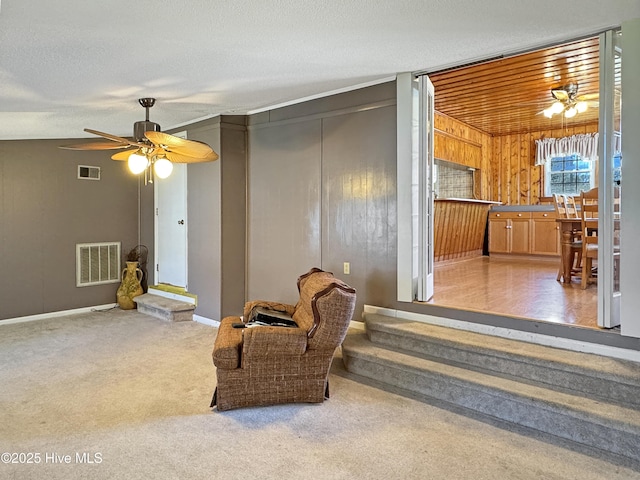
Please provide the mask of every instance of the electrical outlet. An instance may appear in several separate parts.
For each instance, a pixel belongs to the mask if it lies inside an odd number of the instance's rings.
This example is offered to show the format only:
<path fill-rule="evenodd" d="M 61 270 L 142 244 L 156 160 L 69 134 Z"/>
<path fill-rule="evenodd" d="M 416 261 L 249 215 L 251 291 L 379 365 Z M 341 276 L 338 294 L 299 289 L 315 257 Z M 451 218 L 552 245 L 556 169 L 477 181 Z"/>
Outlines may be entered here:
<path fill-rule="evenodd" d="M 343 266 L 343 270 L 344 274 L 349 275 L 350 273 L 350 263 L 348 262 L 344 262 Z"/>

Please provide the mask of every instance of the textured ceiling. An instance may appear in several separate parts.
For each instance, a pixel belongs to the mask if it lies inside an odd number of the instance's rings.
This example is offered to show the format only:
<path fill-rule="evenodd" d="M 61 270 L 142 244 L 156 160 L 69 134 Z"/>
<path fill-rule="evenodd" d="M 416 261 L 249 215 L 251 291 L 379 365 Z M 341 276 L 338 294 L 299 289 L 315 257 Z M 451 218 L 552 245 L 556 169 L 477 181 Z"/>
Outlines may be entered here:
<path fill-rule="evenodd" d="M 0 139 L 61 138 L 87 137 L 84 126 L 122 136 L 130 136 L 133 122 L 144 119 L 144 111 L 136 102 L 141 96 L 158 98 L 149 118 L 168 129 L 223 113 L 244 113 L 293 100 L 389 78 L 402 71 L 432 70 L 502 53 L 511 52 L 583 36 L 640 16 L 640 0 L 486 1 L 436 0 L 231 0 L 107 0 L 100 2 L 81 0 L 3 0 L 0 6 Z"/>

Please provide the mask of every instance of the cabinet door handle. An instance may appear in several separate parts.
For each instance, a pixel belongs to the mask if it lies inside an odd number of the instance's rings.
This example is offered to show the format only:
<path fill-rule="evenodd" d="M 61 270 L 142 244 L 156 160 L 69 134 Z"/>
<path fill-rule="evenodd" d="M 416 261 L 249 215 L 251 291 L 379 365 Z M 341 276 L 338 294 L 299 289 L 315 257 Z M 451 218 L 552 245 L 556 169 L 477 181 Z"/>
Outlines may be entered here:
<path fill-rule="evenodd" d="M 544 212 L 543 217 L 547 217 L 548 215 L 549 214 L 545 213 Z"/>
<path fill-rule="evenodd" d="M 504 227 L 507 229 L 511 229 L 513 227 L 509 225 L 509 226 Z"/>
<path fill-rule="evenodd" d="M 520 217 L 523 215 L 520 213 L 517 214 L 519 218 Z"/>

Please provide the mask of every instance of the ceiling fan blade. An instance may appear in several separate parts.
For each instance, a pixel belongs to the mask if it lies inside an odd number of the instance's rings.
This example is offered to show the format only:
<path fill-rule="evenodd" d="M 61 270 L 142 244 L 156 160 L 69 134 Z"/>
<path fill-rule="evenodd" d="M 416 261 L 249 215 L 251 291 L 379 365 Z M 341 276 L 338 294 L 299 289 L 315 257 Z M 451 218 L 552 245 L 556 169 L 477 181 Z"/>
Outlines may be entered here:
<path fill-rule="evenodd" d="M 595 100 L 599 98 L 599 94 L 597 93 L 593 93 L 589 94 L 580 95 L 577 97 L 577 101 L 584 101 Z"/>
<path fill-rule="evenodd" d="M 129 143 L 115 143 L 113 140 L 108 142 L 102 142 L 80 143 L 68 145 L 60 146 L 58 147 L 62 149 L 75 150 L 103 150 L 120 149 L 129 147 Z"/>
<path fill-rule="evenodd" d="M 119 152 L 110 157 L 114 160 L 123 161 L 127 161 L 130 155 L 138 151 L 138 149 L 130 149 L 132 150 L 127 150 Z"/>
<path fill-rule="evenodd" d="M 117 136 L 91 129 L 85 128 L 84 131 L 90 133 L 100 136 L 119 143 L 124 144 L 128 146 L 137 146 L 141 147 L 148 146 L 143 143 L 136 142 L 132 140 L 122 137 Z"/>
<path fill-rule="evenodd" d="M 206 144 L 201 142 L 183 139 L 163 132 L 147 131 L 145 135 L 151 142 L 169 152 L 192 158 L 191 162 L 200 161 L 213 161 L 219 158 L 217 154 Z"/>
<path fill-rule="evenodd" d="M 199 163 L 211 161 L 212 160 L 195 157 L 188 156 L 177 153 L 164 150 L 164 154 L 171 162 L 176 163 L 186 163 L 184 164 L 193 163 Z"/>
<path fill-rule="evenodd" d="M 562 89 L 552 89 L 551 91 L 552 95 L 556 100 L 561 101 L 565 101 L 569 99 L 569 94 L 566 90 Z"/>

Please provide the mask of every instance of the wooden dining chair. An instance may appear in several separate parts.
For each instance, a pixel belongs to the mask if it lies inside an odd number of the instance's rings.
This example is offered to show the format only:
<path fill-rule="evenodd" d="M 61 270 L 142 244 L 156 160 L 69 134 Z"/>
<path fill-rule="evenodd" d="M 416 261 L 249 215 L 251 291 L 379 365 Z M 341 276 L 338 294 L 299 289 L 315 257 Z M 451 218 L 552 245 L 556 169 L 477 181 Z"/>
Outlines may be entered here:
<path fill-rule="evenodd" d="M 580 273 L 582 252 L 582 244 L 579 233 L 574 230 L 572 233 L 571 252 L 571 271 L 564 274 L 564 263 L 562 262 L 558 272 L 556 280 L 560 282 L 563 278 L 563 274 L 569 276 L 568 280 L 564 279 L 567 283 L 571 283 L 571 276 Z M 556 214 L 558 218 L 579 218 L 577 215 L 577 209 L 573 198 L 562 194 L 553 194 L 554 203 Z M 570 211 L 571 207 L 573 209 L 571 214 Z"/>
<path fill-rule="evenodd" d="M 564 196 L 564 201 L 566 214 L 567 218 L 580 218 L 580 216 L 576 205 L 575 198 L 572 196 L 566 195 L 568 196 Z"/>
<path fill-rule="evenodd" d="M 593 259 L 598 259 L 598 189 L 597 187 L 580 194 L 580 213 L 582 232 L 582 269 L 581 288 L 586 289 L 589 283 L 593 283 L 597 280 L 593 275 Z"/>
<path fill-rule="evenodd" d="M 558 218 L 567 218 L 566 211 L 565 196 L 561 194 L 553 193 L 553 200 L 556 213 Z"/>

